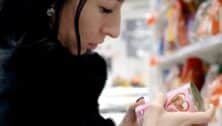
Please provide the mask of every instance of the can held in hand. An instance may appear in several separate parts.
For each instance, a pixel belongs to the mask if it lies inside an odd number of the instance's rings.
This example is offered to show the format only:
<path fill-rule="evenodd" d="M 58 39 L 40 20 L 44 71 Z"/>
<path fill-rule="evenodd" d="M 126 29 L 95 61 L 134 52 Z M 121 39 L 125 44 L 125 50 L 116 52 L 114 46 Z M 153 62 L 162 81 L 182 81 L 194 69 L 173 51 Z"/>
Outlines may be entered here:
<path fill-rule="evenodd" d="M 171 112 L 179 112 L 177 111 L 184 112 L 190 112 L 205 111 L 204 106 L 203 99 L 200 94 L 195 84 L 189 83 L 187 83 L 181 87 L 174 89 L 170 91 L 166 94 L 166 100 L 164 106 L 163 106 L 166 111 Z M 135 110 L 137 118 L 137 120 L 140 126 L 141 126 L 143 121 L 143 117 L 145 110 L 149 108 L 149 103 L 146 103 L 143 105 L 138 106 Z"/>

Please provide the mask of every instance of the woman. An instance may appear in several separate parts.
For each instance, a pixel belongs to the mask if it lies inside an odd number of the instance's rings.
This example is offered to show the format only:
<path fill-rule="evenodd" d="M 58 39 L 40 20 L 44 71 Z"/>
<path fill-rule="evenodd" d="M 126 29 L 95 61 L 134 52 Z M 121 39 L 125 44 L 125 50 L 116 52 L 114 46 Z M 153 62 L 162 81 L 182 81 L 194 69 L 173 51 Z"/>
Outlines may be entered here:
<path fill-rule="evenodd" d="M 18 10 L 8 10 L 18 18 L 12 18 L 6 14 L 5 19 L 16 20 L 17 22 L 10 27 L 13 31 L 18 31 L 22 36 L 11 59 L 10 69 L 15 71 L 16 75 L 16 93 L 9 100 L 10 105 L 8 111 L 7 119 L 8 125 L 16 125 L 20 124 L 25 125 L 70 125 L 87 126 L 91 125 L 96 126 L 114 126 L 113 120 L 103 118 L 99 113 L 98 106 L 98 98 L 104 86 L 107 77 L 106 64 L 102 57 L 92 51 L 96 47 L 103 42 L 106 36 L 118 37 L 120 29 L 120 14 L 123 0 L 58 0 L 28 1 L 24 0 L 19 2 L 11 0 L 13 2 L 17 2 Z M 207 123 L 213 113 L 212 108 L 208 111 L 195 113 L 191 115 L 190 113 L 170 113 L 163 111 L 162 107 L 162 100 L 153 103 L 146 112 L 144 118 L 143 126 L 174 126 L 188 124 L 192 124 Z M 140 99 L 129 108 L 121 123 L 122 126 L 136 126 L 137 124 L 134 110 L 136 106 L 144 103 L 144 99 Z M 6 13 L 7 9 L 2 8 Z"/>

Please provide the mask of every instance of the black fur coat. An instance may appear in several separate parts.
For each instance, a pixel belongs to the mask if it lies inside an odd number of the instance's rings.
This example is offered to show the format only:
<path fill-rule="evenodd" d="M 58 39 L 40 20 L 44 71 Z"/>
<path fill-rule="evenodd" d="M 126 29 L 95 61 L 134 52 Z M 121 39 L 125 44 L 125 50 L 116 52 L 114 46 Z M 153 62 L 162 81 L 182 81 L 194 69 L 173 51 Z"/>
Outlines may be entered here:
<path fill-rule="evenodd" d="M 98 107 L 98 99 L 104 86 L 107 76 L 106 64 L 103 58 L 96 53 L 89 53 L 79 57 L 72 55 L 57 42 L 44 39 L 30 44 L 22 44 L 16 49 L 12 59 L 14 64 L 13 67 L 16 72 L 16 99 L 12 105 L 11 114 L 16 113 L 16 125 L 20 124 L 23 126 L 31 126 L 36 125 L 40 126 L 45 125 L 51 126 L 55 125 L 66 126 L 113 126 L 114 124 L 112 120 L 103 118 L 99 113 Z"/>

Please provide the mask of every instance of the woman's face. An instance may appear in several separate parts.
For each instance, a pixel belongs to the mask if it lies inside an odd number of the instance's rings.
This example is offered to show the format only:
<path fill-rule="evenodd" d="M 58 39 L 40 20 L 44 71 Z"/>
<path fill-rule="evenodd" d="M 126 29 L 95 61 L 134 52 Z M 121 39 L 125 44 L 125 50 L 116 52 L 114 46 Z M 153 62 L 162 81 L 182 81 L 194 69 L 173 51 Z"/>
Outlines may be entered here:
<path fill-rule="evenodd" d="M 107 35 L 114 38 L 118 37 L 120 32 L 121 7 L 123 3 L 123 0 L 87 0 L 87 1 L 81 13 L 81 15 L 79 21 L 79 29 L 81 41 L 81 54 L 84 54 L 88 49 L 90 50 L 95 49 L 98 45 L 102 43 Z M 74 25 L 74 18 L 77 6 L 77 2 L 79 2 L 79 0 L 67 0 L 60 14 L 60 21 L 58 33 L 58 38 L 62 45 L 70 51 L 73 55 L 77 55 L 77 43 L 75 30 Z"/>

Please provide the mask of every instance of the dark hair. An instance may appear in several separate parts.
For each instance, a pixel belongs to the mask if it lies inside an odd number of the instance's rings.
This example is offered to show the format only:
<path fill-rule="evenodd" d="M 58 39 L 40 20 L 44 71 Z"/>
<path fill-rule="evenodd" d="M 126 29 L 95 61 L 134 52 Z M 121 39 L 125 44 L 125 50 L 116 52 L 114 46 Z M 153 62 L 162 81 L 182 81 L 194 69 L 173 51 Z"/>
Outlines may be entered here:
<path fill-rule="evenodd" d="M 75 25 L 75 29 L 77 41 L 77 48 L 78 50 L 77 49 L 78 53 L 77 51 L 78 56 L 80 56 L 81 50 L 81 40 L 79 30 L 79 18 L 81 14 L 81 12 L 87 0 L 80 0 L 79 4 L 77 8 L 75 18 L 75 23 L 74 21 Z"/>
<path fill-rule="evenodd" d="M 79 29 L 79 19 L 83 8 L 87 0 L 80 0 L 77 7 L 76 12 L 74 16 L 75 16 L 74 23 L 75 27 L 75 31 L 77 40 L 77 50 L 78 48 L 77 53 L 79 57 L 81 53 L 81 39 Z M 56 17 L 55 21 L 54 26 L 56 33 L 54 34 L 58 35 L 57 34 L 59 23 L 59 13 L 64 3 L 64 0 L 62 1 L 63 0 L 59 0 L 56 2 L 56 6 L 55 6 L 57 11 L 56 12 Z"/>
<path fill-rule="evenodd" d="M 57 0 L 4 0 L 2 9 L 0 13 L 0 19 L 1 33 L 4 33 L 14 31 L 18 32 L 35 30 L 44 28 L 44 27 L 46 24 L 47 17 L 45 12 L 51 3 Z"/>
<path fill-rule="evenodd" d="M 41 37 L 45 35 L 49 35 L 54 36 L 55 39 L 57 39 L 57 35 L 59 24 L 59 13 L 66 0 L 4 0 L 2 9 L 0 12 L 0 38 L 4 37 L 5 35 L 10 34 L 15 31 L 17 36 L 19 36 L 25 32 L 37 34 L 37 36 Z M 81 41 L 79 31 L 79 17 L 84 6 L 86 2 L 86 0 L 80 0 L 75 16 L 75 30 L 77 38 L 78 54 L 80 54 L 81 50 Z M 53 30 L 51 29 L 50 28 L 48 22 L 49 18 L 47 14 L 46 13 L 48 9 L 53 4 L 55 4 L 55 21 L 53 26 Z"/>

